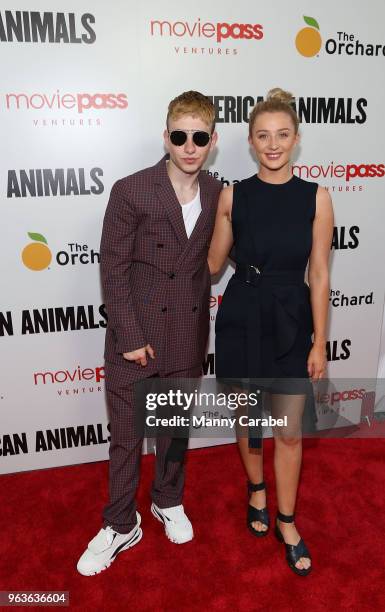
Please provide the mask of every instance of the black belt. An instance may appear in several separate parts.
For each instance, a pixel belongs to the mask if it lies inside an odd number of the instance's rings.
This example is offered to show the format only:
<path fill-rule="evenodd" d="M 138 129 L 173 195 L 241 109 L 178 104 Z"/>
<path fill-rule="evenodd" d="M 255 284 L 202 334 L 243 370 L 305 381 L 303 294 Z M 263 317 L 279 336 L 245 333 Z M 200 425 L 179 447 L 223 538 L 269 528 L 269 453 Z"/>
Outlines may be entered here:
<path fill-rule="evenodd" d="M 274 284 L 304 284 L 304 272 L 301 270 L 285 270 L 281 271 L 273 270 L 262 270 L 256 266 L 248 264 L 243 264 L 237 263 L 237 264 L 234 276 L 250 285 L 257 286 L 263 281 L 267 281 Z"/>

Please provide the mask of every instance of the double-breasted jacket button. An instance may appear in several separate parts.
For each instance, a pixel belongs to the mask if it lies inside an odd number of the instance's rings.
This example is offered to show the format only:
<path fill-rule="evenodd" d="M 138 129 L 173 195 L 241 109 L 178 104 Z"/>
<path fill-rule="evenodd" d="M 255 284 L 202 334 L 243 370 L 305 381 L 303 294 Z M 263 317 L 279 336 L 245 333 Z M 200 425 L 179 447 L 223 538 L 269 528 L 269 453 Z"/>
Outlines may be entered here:
<path fill-rule="evenodd" d="M 162 312 L 166 312 L 167 311 L 167 307 L 163 307 L 161 310 Z"/>
<path fill-rule="evenodd" d="M 174 272 L 170 272 L 168 275 L 169 279 L 174 279 L 176 275 L 175 274 Z"/>
<path fill-rule="evenodd" d="M 192 309 L 193 312 L 196 312 L 198 308 L 198 306 L 194 306 Z"/>

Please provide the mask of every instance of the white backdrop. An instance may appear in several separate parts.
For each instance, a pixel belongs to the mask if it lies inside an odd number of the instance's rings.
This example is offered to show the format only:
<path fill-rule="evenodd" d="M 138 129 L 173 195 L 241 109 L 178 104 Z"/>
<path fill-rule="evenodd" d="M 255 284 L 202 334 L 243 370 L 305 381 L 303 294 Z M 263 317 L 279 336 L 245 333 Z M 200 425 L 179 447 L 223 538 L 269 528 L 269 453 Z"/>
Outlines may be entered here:
<path fill-rule="evenodd" d="M 157 162 L 163 154 L 162 135 L 169 100 L 187 89 L 197 89 L 213 98 L 217 109 L 219 144 L 206 169 L 228 183 L 253 175 L 257 169 L 247 143 L 247 117 L 255 99 L 277 85 L 294 92 L 301 118 L 301 143 L 293 171 L 328 188 L 334 200 L 336 223 L 331 266 L 331 298 L 329 342 L 329 375 L 338 378 L 375 378 L 378 367 L 384 293 L 383 257 L 384 187 L 383 110 L 385 106 L 384 35 L 385 5 L 379 0 L 366 5 L 358 0 L 276 2 L 231 1 L 182 3 L 175 1 L 134 3 L 126 0 L 69 2 L 26 0 L 15 9 L 10 2 L 0 9 L 0 42 L 2 58 L 0 113 L 2 144 L 0 151 L 1 218 L 0 389 L 0 469 L 2 473 L 104 459 L 108 457 L 108 436 L 103 379 L 103 348 L 105 324 L 99 280 L 98 253 L 103 215 L 114 180 Z M 212 324 L 231 269 L 227 270 L 212 289 Z M 360 419 L 360 402 L 346 400 L 343 407 L 350 420 Z M 214 375 L 214 336 L 210 335 L 208 375 Z"/>

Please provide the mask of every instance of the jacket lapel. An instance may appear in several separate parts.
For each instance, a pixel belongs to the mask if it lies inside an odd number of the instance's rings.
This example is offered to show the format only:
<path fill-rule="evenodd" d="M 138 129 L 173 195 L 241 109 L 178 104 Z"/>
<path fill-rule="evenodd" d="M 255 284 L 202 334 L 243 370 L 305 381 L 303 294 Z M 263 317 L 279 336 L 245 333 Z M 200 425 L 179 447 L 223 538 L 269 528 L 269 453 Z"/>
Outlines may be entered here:
<path fill-rule="evenodd" d="M 169 157 L 166 155 L 155 167 L 155 186 L 156 192 L 164 208 L 172 226 L 180 243 L 184 247 L 188 241 L 188 240 L 185 228 L 181 206 L 177 198 L 171 182 L 168 175 L 166 167 L 166 159 Z"/>
<path fill-rule="evenodd" d="M 210 196 L 206 187 L 204 174 L 202 170 L 198 176 L 201 204 L 202 209 L 189 239 L 186 233 L 181 206 L 178 200 L 167 172 L 166 163 L 168 156 L 166 154 L 154 168 L 155 172 L 155 186 L 157 194 L 163 206 L 181 245 L 185 249 L 191 246 L 191 243 L 201 234 L 205 227 L 209 217 L 211 206 Z"/>

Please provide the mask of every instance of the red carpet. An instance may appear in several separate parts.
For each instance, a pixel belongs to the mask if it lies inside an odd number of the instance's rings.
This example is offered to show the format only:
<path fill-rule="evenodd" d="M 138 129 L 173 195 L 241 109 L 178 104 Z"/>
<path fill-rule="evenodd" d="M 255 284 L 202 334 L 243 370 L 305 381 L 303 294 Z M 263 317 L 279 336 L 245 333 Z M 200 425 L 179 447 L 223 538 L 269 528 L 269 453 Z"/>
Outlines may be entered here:
<path fill-rule="evenodd" d="M 134 549 L 121 554 L 108 570 L 97 576 L 87 578 L 78 575 L 75 568 L 77 560 L 88 542 L 100 528 L 100 513 L 107 494 L 107 462 L 2 476 L 0 496 L 2 515 L 0 571 L 0 590 L 68 590 L 70 594 L 70 609 L 95 610 L 173 611 L 188 610 L 296 611 L 301 610 L 383 610 L 385 605 L 385 532 L 383 527 L 385 478 L 384 461 L 385 440 L 310 440 L 305 442 L 305 459 L 296 521 L 313 555 L 314 572 L 305 578 L 295 576 L 285 564 L 283 550 L 271 533 L 263 541 L 252 537 L 245 527 L 245 481 L 235 445 L 191 451 L 188 457 L 188 473 L 185 506 L 193 522 L 196 538 L 189 544 L 177 546 L 166 540 L 162 526 L 150 515 L 148 491 L 152 475 L 153 456 L 144 457 L 139 499 L 144 537 Z M 275 499 L 272 472 L 272 440 L 266 440 L 265 447 L 270 510 L 275 513 Z"/>

